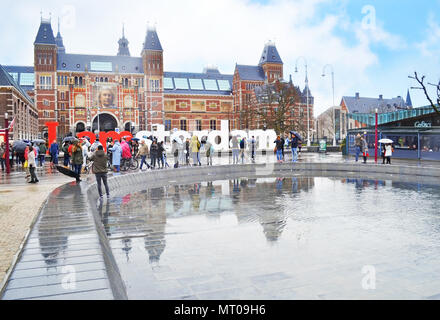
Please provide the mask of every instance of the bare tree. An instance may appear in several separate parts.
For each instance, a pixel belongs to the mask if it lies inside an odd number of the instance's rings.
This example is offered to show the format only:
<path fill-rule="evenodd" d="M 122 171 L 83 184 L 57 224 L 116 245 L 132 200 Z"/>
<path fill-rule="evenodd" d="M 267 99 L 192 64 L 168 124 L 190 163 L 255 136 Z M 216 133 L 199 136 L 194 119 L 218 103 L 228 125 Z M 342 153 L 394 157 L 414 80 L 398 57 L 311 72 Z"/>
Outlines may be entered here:
<path fill-rule="evenodd" d="M 256 90 L 251 106 L 250 114 L 260 122 L 273 129 L 278 133 L 284 133 L 288 128 L 297 127 L 300 121 L 294 115 L 295 108 L 299 108 L 297 103 L 299 100 L 299 94 L 296 88 L 292 84 L 280 82 L 278 79 L 275 83 L 262 86 Z"/>
<path fill-rule="evenodd" d="M 428 93 L 427 90 L 425 83 L 424 82 L 425 78 L 424 74 L 420 79 L 419 77 L 417 73 L 418 72 L 414 72 L 414 77 L 410 76 L 409 77 L 409 78 L 414 79 L 418 82 L 421 87 L 412 87 L 412 89 L 418 89 L 423 90 L 426 97 L 430 104 L 437 114 L 440 114 L 440 109 L 439 111 L 440 103 L 440 80 L 437 85 L 430 83 L 427 84 L 437 87 L 436 88 L 436 92 L 437 96 L 436 101 L 437 99 L 437 105 L 435 105 L 432 99 Z"/>

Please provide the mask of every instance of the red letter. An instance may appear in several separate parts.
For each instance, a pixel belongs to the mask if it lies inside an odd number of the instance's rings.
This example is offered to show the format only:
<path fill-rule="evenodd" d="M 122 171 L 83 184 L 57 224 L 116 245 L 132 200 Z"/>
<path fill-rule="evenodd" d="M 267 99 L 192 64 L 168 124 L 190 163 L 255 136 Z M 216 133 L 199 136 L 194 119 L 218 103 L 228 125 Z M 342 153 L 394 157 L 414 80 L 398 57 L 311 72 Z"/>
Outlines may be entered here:
<path fill-rule="evenodd" d="M 48 145 L 50 146 L 56 139 L 56 129 L 59 124 L 58 122 L 46 122 L 45 124 L 48 128 Z"/>
<path fill-rule="evenodd" d="M 95 142 L 96 138 L 95 134 L 91 133 L 93 132 L 88 131 L 84 131 L 77 134 L 77 136 L 78 138 L 82 138 L 86 136 L 90 138 L 90 143 L 93 144 Z"/>

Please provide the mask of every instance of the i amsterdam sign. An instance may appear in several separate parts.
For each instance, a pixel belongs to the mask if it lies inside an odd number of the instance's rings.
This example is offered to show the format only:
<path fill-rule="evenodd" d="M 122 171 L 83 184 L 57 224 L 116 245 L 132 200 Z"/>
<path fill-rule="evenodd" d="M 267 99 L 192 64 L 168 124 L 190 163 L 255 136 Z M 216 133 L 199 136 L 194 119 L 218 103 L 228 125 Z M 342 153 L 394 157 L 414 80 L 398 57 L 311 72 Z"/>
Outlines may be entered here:
<path fill-rule="evenodd" d="M 273 150 L 275 146 L 275 142 L 277 135 L 273 129 L 268 129 L 264 130 L 260 129 L 247 131 L 243 130 L 235 130 L 229 131 L 229 120 L 221 120 L 221 130 L 214 130 L 210 131 L 206 130 L 189 132 L 181 130 L 165 131 L 165 126 L 160 124 L 156 124 L 156 130 L 152 131 L 141 131 L 136 134 L 136 138 L 146 141 L 148 145 L 152 142 L 146 138 L 152 135 L 159 141 L 166 141 L 165 137 L 170 137 L 169 141 L 179 138 L 185 140 L 195 135 L 200 139 L 207 136 L 207 141 L 211 143 L 215 151 L 230 151 L 229 140 L 229 136 L 235 136 L 240 139 L 244 137 L 248 141 L 253 135 L 257 142 L 256 150 Z M 106 132 L 101 131 L 99 134 L 99 140 L 105 149 L 107 139 L 119 140 L 124 137 L 129 142 L 134 136 L 128 131 L 117 132 L 113 131 Z M 48 139 L 50 144 L 56 140 L 56 129 L 59 124 L 58 122 L 49 122 L 45 123 L 48 129 Z M 92 132 L 86 130 L 75 135 L 79 138 L 88 137 L 91 143 L 95 142 L 97 136 Z M 170 149 L 170 142 L 164 144 Z"/>

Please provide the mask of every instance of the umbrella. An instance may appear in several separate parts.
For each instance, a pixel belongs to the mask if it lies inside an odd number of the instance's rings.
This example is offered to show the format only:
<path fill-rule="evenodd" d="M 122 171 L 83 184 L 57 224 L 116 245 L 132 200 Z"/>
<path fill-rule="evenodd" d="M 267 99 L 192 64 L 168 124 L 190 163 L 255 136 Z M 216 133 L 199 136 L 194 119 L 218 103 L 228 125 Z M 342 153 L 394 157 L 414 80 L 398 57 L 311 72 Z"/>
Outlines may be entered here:
<path fill-rule="evenodd" d="M 303 140 L 300 134 L 294 131 L 290 131 L 291 134 L 296 136 L 299 140 Z"/>
<path fill-rule="evenodd" d="M 75 137 L 71 136 L 68 136 L 63 139 L 63 143 L 66 142 L 71 142 L 75 140 L 79 140 Z"/>
<path fill-rule="evenodd" d="M 73 171 L 69 169 L 59 165 L 56 165 L 57 170 L 61 173 L 65 174 L 66 175 L 77 179 L 78 177 L 78 175 Z"/>
<path fill-rule="evenodd" d="M 135 137 L 130 140 L 134 141 L 139 141 L 140 139 L 136 137 Z"/>
<path fill-rule="evenodd" d="M 33 143 L 37 143 L 38 144 L 47 142 L 45 140 L 41 139 L 36 139 L 32 140 Z"/>
<path fill-rule="evenodd" d="M 17 152 L 24 152 L 24 151 L 29 144 L 23 141 L 14 141 L 13 145 L 13 149 Z"/>
<path fill-rule="evenodd" d="M 385 138 L 381 139 L 377 142 L 380 142 L 378 143 L 389 144 L 394 142 L 390 139 Z"/>
<path fill-rule="evenodd" d="M 182 144 L 183 143 L 181 139 L 179 138 L 181 137 L 175 137 L 172 139 L 178 143 L 178 144 Z"/>

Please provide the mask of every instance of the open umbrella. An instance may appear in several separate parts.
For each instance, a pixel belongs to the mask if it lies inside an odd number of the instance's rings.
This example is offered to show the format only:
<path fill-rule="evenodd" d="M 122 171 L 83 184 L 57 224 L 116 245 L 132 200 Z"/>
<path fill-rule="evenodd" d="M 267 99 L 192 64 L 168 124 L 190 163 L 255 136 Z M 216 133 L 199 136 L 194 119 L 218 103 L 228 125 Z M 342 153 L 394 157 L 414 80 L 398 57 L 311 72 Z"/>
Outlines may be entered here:
<path fill-rule="evenodd" d="M 77 179 L 78 177 L 77 173 L 76 173 L 73 171 L 69 169 L 59 165 L 56 165 L 57 170 L 61 173 L 65 174 L 66 175 Z"/>
<path fill-rule="evenodd" d="M 13 149 L 17 152 L 22 153 L 20 152 L 24 152 L 24 151 L 29 144 L 23 141 L 19 140 L 18 141 L 14 141 L 13 145 Z"/>
<path fill-rule="evenodd" d="M 178 143 L 178 144 L 182 144 L 183 143 L 181 139 L 179 138 L 181 137 L 175 137 L 172 139 Z"/>
<path fill-rule="evenodd" d="M 290 131 L 291 134 L 296 136 L 299 140 L 303 140 L 300 134 L 294 131 Z"/>
<path fill-rule="evenodd" d="M 68 136 L 63 139 L 63 143 L 66 142 L 72 142 L 79 139 L 75 138 L 77 137 L 72 136 Z"/>
<path fill-rule="evenodd" d="M 45 140 L 41 139 L 36 139 L 32 140 L 32 142 L 38 144 L 47 142 Z"/>
<path fill-rule="evenodd" d="M 381 143 L 386 144 L 394 143 L 391 139 L 383 138 L 384 139 L 381 139 L 377 142 Z"/>
<path fill-rule="evenodd" d="M 130 140 L 134 141 L 139 141 L 140 139 L 136 137 L 135 137 Z"/>

